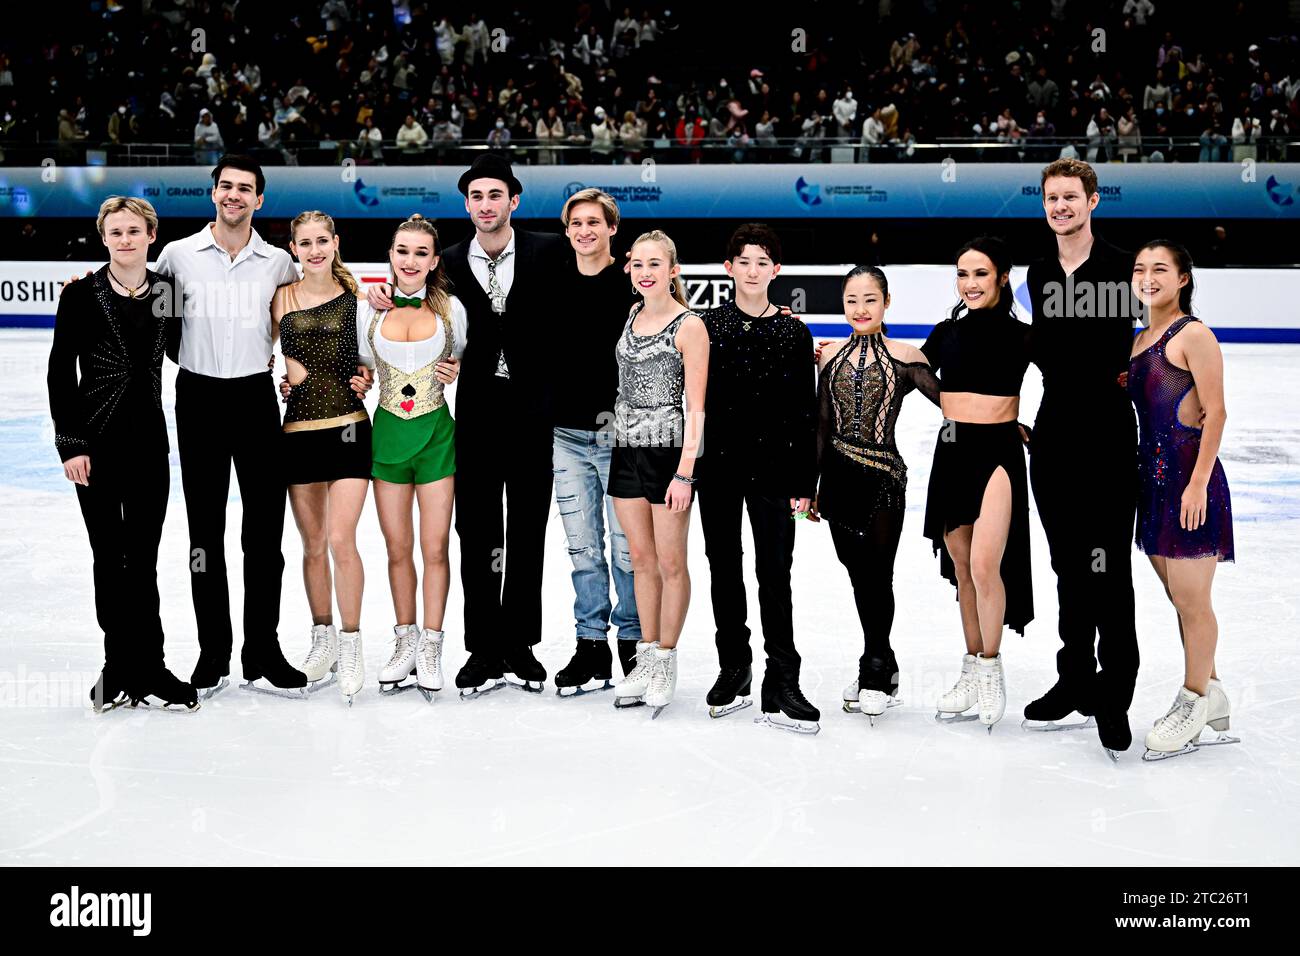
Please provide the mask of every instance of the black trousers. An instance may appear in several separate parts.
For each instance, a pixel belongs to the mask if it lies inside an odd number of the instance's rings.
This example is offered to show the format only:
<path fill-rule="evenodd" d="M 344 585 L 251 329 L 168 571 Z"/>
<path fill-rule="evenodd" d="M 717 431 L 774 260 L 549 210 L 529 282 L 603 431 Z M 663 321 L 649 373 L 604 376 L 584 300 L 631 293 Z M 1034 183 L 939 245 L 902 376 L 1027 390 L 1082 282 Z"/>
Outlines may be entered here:
<path fill-rule="evenodd" d="M 270 371 L 236 379 L 219 379 L 180 370 L 176 387 L 177 432 L 189 532 L 191 585 L 202 661 L 227 674 L 233 643 L 224 541 L 232 462 L 235 470 L 242 506 L 241 543 L 243 554 L 244 605 L 243 610 L 243 659 L 255 658 L 262 649 L 276 643 L 284 562 L 281 546 L 286 498 L 280 455 L 281 428 L 278 395 Z"/>
<path fill-rule="evenodd" d="M 1082 695 L 1100 694 L 1104 702 L 1123 713 L 1131 705 L 1139 664 L 1131 561 L 1136 505 L 1136 445 L 1131 412 L 1126 417 L 1118 412 L 1104 416 L 1083 435 L 1079 423 L 1038 419 L 1031 442 L 1030 476 L 1036 504 L 1049 545 L 1052 567 L 1057 577 L 1059 615 L 1058 626 L 1062 646 L 1056 658 L 1059 680 Z"/>
<path fill-rule="evenodd" d="M 519 408 L 498 401 L 499 415 L 486 415 L 480 406 L 468 427 L 458 420 L 456 435 L 457 454 L 455 523 L 461 550 L 460 570 L 464 597 L 464 627 L 467 652 L 503 657 L 515 648 L 537 645 L 542 635 L 542 583 L 546 528 L 551 507 L 553 474 L 551 427 L 529 429 L 522 437 L 517 426 Z M 495 398 L 509 394 L 509 384 L 503 382 Z"/>
<path fill-rule="evenodd" d="M 791 675 L 798 675 L 801 661 L 794 644 L 790 576 L 795 538 L 795 523 L 790 514 L 789 499 L 776 500 L 758 493 L 750 479 L 711 474 L 697 488 L 701 526 L 710 568 L 710 588 L 716 631 L 715 638 L 721 667 L 742 667 L 752 662 L 745 583 L 743 578 L 742 511 L 747 509 L 754 541 L 761 624 L 768 663 Z"/>
<path fill-rule="evenodd" d="M 890 641 L 895 610 L 895 600 L 892 585 L 895 558 L 903 527 L 904 511 L 900 509 L 879 508 L 872 517 L 870 527 L 860 531 L 835 523 L 830 524 L 833 544 L 838 558 L 848 572 L 853 589 L 855 604 L 863 631 L 864 651 L 859 661 L 859 683 L 861 688 L 895 694 L 899 683 L 899 666 Z"/>
<path fill-rule="evenodd" d="M 89 486 L 75 486 L 92 551 L 96 615 L 104 635 L 105 667 L 115 673 L 115 681 L 131 689 L 135 682 L 164 666 L 164 643 L 157 578 L 158 551 L 168 502 L 170 471 L 166 450 L 115 449 L 110 452 L 92 450 Z"/>

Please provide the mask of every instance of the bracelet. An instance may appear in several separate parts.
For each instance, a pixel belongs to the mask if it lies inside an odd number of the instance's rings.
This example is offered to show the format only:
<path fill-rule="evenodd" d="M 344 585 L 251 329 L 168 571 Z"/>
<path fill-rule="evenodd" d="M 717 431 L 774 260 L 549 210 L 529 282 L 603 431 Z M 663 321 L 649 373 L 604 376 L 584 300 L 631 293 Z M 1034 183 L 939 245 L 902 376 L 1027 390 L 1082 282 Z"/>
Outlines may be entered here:
<path fill-rule="evenodd" d="M 691 485 L 696 484 L 696 479 L 693 477 L 687 477 L 677 473 L 674 473 L 673 480 L 679 481 Z"/>

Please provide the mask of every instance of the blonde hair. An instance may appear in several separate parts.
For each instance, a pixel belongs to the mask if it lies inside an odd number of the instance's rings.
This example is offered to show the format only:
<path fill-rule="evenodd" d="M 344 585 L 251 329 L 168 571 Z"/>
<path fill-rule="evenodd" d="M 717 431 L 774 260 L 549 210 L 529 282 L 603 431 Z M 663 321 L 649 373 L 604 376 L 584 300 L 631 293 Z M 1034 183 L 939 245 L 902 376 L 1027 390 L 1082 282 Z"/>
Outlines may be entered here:
<path fill-rule="evenodd" d="M 308 223 L 318 223 L 324 226 L 332 238 L 337 236 L 334 220 L 326 213 L 316 210 L 310 210 L 301 213 L 291 221 L 291 240 L 296 237 L 296 233 L 299 227 Z M 331 272 L 336 281 L 349 293 L 356 295 L 359 289 L 358 284 L 353 276 L 344 264 L 336 247 L 331 267 Z"/>
<path fill-rule="evenodd" d="M 397 235 L 404 231 L 418 232 L 431 237 L 434 255 L 439 256 L 439 263 L 427 274 L 425 305 L 439 317 L 450 317 L 451 286 L 441 256 L 441 245 L 437 231 L 432 222 L 424 218 L 421 214 L 415 213 L 397 227 L 390 242 L 390 254 L 395 242 Z M 390 258 L 390 276 L 395 291 L 397 283 L 396 275 L 391 269 Z"/>
<path fill-rule="evenodd" d="M 632 244 L 632 249 L 644 242 L 657 242 L 663 245 L 668 253 L 670 268 L 678 266 L 679 262 L 676 247 L 668 235 L 661 230 L 654 229 L 639 236 Z M 684 282 L 680 274 L 675 280 L 670 280 L 670 288 L 672 296 L 685 308 L 690 309 L 684 293 Z"/>
<path fill-rule="evenodd" d="M 97 217 L 97 231 L 103 237 L 105 218 L 115 213 L 124 211 L 129 212 L 143 219 L 148 233 L 156 233 L 159 221 L 157 214 L 152 204 L 141 198 L 113 195 L 104 200 L 100 207 Z"/>
<path fill-rule="evenodd" d="M 616 201 L 607 193 L 597 188 L 589 187 L 574 193 L 564 204 L 561 215 L 563 225 L 568 228 L 571 211 L 576 205 L 584 203 L 594 203 L 599 205 L 603 212 L 606 223 L 609 227 L 614 228 L 618 226 L 620 219 L 620 212 Z"/>

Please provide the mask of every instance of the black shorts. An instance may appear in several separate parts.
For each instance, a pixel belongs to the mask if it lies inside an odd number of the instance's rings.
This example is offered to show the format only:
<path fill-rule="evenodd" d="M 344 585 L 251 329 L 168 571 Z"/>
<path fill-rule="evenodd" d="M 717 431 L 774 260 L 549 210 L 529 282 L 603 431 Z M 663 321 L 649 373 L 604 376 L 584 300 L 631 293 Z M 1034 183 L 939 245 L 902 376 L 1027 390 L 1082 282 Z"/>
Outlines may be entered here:
<path fill-rule="evenodd" d="M 347 425 L 317 430 L 301 430 L 284 432 L 282 438 L 282 462 L 286 484 L 305 484 L 351 478 L 370 480 L 372 465 L 372 426 L 368 418 Z"/>
<path fill-rule="evenodd" d="M 680 463 L 681 448 L 668 446 L 638 447 L 615 445 L 612 451 L 607 492 L 609 496 L 619 498 L 645 498 L 653 504 L 664 505 L 668 489 Z"/>

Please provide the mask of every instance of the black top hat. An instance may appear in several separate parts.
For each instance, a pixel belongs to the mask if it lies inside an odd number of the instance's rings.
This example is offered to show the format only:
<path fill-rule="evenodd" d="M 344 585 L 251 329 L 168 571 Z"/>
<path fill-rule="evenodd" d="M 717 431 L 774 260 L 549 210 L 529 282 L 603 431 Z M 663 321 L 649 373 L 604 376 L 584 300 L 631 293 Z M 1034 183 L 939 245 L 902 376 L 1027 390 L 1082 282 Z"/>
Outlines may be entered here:
<path fill-rule="evenodd" d="M 484 153 L 477 157 L 469 169 L 462 174 L 458 182 L 458 189 L 463 195 L 467 195 L 470 182 L 476 179 L 487 178 L 501 180 L 507 184 L 511 196 L 522 194 L 523 186 L 514 175 L 509 162 L 496 154 Z"/>

